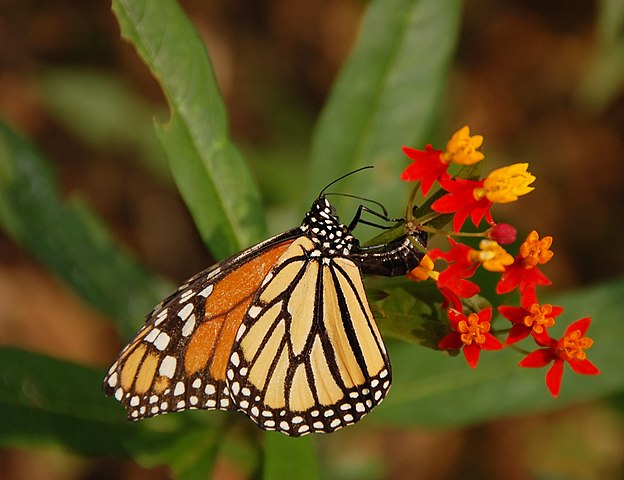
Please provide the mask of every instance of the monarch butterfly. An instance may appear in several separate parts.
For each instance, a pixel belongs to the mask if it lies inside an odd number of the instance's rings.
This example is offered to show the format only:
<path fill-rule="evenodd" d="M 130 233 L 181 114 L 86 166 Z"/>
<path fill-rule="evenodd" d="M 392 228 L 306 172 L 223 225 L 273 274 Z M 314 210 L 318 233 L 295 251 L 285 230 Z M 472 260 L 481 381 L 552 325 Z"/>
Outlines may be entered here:
<path fill-rule="evenodd" d="M 423 254 L 413 242 L 426 245 L 426 233 L 415 232 L 388 243 L 372 247 L 361 247 L 351 232 L 358 223 L 370 223 L 359 218 L 364 209 L 388 220 L 388 218 L 361 205 L 349 226 L 341 224 L 334 209 L 322 192 L 308 211 L 301 225 L 249 248 L 195 275 L 154 308 L 133 340 L 124 348 L 104 379 L 104 390 L 122 403 L 130 420 L 186 409 L 240 410 L 264 430 L 276 430 L 293 437 L 315 432 L 331 432 L 358 421 L 384 399 L 391 382 L 391 368 L 386 349 L 372 314 L 363 288 L 362 273 L 396 276 L 405 274 L 417 266 Z"/>

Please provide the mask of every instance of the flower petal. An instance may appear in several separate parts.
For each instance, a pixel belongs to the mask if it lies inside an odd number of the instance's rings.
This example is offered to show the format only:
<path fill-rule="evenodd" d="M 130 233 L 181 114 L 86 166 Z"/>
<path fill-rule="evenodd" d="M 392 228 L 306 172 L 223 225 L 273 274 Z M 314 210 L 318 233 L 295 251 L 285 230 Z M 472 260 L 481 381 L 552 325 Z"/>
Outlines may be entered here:
<path fill-rule="evenodd" d="M 591 323 L 591 317 L 584 317 L 574 322 L 568 326 L 565 332 L 565 336 L 572 332 L 576 330 L 580 330 L 582 336 L 584 336 L 589 327 Z"/>
<path fill-rule="evenodd" d="M 477 344 L 473 342 L 472 344 L 464 346 L 463 351 L 465 357 L 468 364 L 471 368 L 476 368 L 479 358 L 481 350 Z"/>
<path fill-rule="evenodd" d="M 506 345 L 511 345 L 527 337 L 531 331 L 531 329 L 522 324 L 516 324 L 510 329 L 509 334 L 506 340 Z"/>
<path fill-rule="evenodd" d="M 504 345 L 493 335 L 489 333 L 485 333 L 484 336 L 485 338 L 485 342 L 481 344 L 481 348 L 485 350 L 499 350 L 505 347 L 504 346 Z"/>
<path fill-rule="evenodd" d="M 556 398 L 559 394 L 560 390 L 564 364 L 563 360 L 557 358 L 549 370 L 546 375 L 546 384 L 552 396 Z"/>
<path fill-rule="evenodd" d="M 568 361 L 569 364 L 574 371 L 579 374 L 588 375 L 595 375 L 600 373 L 600 371 L 593 363 L 586 359 L 584 360 L 572 360 Z"/>
<path fill-rule="evenodd" d="M 459 350 L 463 345 L 460 334 L 456 332 L 452 332 L 447 335 L 443 338 L 442 338 L 438 344 L 438 348 L 444 350 Z"/>
<path fill-rule="evenodd" d="M 552 353 L 550 347 L 545 349 L 539 349 L 534 351 L 530 353 L 519 362 L 519 366 L 529 368 L 540 368 L 545 366 L 552 362 L 556 357 Z"/>

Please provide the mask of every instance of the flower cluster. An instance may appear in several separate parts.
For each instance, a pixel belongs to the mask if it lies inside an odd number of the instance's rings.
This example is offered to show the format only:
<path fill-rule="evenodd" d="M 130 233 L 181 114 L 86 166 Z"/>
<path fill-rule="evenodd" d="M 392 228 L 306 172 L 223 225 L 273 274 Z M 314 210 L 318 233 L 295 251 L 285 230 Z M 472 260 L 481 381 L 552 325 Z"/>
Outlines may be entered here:
<path fill-rule="evenodd" d="M 526 238 L 515 257 L 508 253 L 503 246 L 516 241 L 516 229 L 508 224 L 496 224 L 490 210 L 494 203 L 509 203 L 532 191 L 535 178 L 528 170 L 528 164 L 520 163 L 496 169 L 481 179 L 466 176 L 466 169 L 472 174 L 473 166 L 486 157 L 478 149 L 483 145 L 483 136 L 470 134 L 469 127 L 464 126 L 451 137 L 444 151 L 428 145 L 422 150 L 404 147 L 403 151 L 412 161 L 401 175 L 402 180 L 416 182 L 408 208 L 407 222 L 427 232 L 446 234 L 450 247 L 447 252 L 437 248 L 428 251 L 417 268 L 407 276 L 415 281 L 434 280 L 443 296 L 451 331 L 438 342 L 438 349 L 462 351 L 469 366 L 476 368 L 482 350 L 498 350 L 530 337 L 538 348 L 525 356 L 518 364 L 522 367 L 542 367 L 552 364 L 546 375 L 546 385 L 552 395 L 558 397 L 565 362 L 578 374 L 596 375 L 600 371 L 588 360 L 585 351 L 594 343 L 585 335 L 591 322 L 591 318 L 583 318 L 571 324 L 560 339 L 553 339 L 549 332 L 562 312 L 562 307 L 539 302 L 536 287 L 550 285 L 551 281 L 539 268 L 552 259 L 552 236 L 540 236 L 534 229 Z M 509 328 L 497 331 L 492 327 L 493 307 L 488 307 L 478 311 L 471 311 L 466 300 L 479 294 L 481 287 L 471 280 L 479 268 L 500 275 L 495 289 L 500 296 L 516 290 L 520 296 L 520 306 L 499 305 L 496 312 L 512 324 Z M 430 210 L 420 217 L 414 218 L 412 203 L 418 189 L 425 198 L 436 183 L 441 187 L 434 195 Z M 452 231 L 442 231 L 429 225 L 431 221 L 445 215 L 451 220 Z M 484 217 L 489 226 L 485 231 L 476 233 L 461 232 L 468 217 L 478 229 Z M 458 241 L 459 237 L 480 237 L 478 248 L 474 248 Z M 435 261 L 443 261 L 446 267 L 440 271 L 435 270 Z M 453 177 L 449 172 L 450 168 L 462 169 Z M 504 341 L 496 338 L 506 334 Z"/>

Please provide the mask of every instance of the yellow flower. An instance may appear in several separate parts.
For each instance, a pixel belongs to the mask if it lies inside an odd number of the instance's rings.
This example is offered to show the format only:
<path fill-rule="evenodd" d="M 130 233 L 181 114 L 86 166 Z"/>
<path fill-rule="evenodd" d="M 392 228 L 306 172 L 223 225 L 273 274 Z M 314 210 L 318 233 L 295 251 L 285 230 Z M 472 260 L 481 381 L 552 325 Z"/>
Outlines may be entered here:
<path fill-rule="evenodd" d="M 517 200 L 519 196 L 524 195 L 535 189 L 529 186 L 536 178 L 527 171 L 528 163 L 519 163 L 493 170 L 484 180 L 483 187 L 474 189 L 474 196 L 478 201 L 485 196 L 490 202 L 497 203 L 509 203 Z"/>
<path fill-rule="evenodd" d="M 446 163 L 451 162 L 461 165 L 472 165 L 484 159 L 484 154 L 475 150 L 480 148 L 483 142 L 483 136 L 479 135 L 470 136 L 469 126 L 465 126 L 455 132 L 447 144 L 446 152 L 441 156 Z"/>
<path fill-rule="evenodd" d="M 431 278 L 437 282 L 440 273 L 434 270 L 434 263 L 428 255 L 424 255 L 420 262 L 419 266 L 415 268 L 407 274 L 408 278 L 414 281 L 423 281 Z"/>
<path fill-rule="evenodd" d="M 479 245 L 480 250 L 473 250 L 471 253 L 471 260 L 480 262 L 486 270 L 494 272 L 505 272 L 505 267 L 514 263 L 514 258 L 502 247 L 497 242 L 486 239 L 482 239 Z"/>

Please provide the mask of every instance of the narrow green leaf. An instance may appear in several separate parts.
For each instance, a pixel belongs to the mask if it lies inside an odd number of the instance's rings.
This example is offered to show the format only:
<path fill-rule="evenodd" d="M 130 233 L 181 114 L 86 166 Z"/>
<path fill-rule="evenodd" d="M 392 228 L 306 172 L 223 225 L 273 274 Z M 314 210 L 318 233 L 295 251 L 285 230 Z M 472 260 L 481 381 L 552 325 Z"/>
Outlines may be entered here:
<path fill-rule="evenodd" d="M 160 83 L 169 102 L 171 117 L 167 124 L 157 124 L 157 131 L 178 187 L 192 214 L 204 240 L 216 257 L 223 258 L 264 238 L 265 229 L 259 194 L 251 175 L 235 146 L 229 140 L 226 113 L 204 45 L 189 21 L 174 0 L 113 0 L 113 8 L 121 27 L 123 36 L 136 47 L 137 51 Z"/>
<path fill-rule="evenodd" d="M 586 66 L 585 71 L 580 83 L 577 94 L 578 101 L 585 107 L 596 112 L 601 112 L 622 92 L 624 85 L 624 3 L 620 0 L 600 0 L 596 25 L 595 45 Z"/>
<path fill-rule="evenodd" d="M 162 441 L 164 433 L 143 431 L 138 424 L 127 421 L 120 404 L 104 397 L 101 389 L 102 371 L 17 349 L 5 347 L 0 349 L 0 445 L 5 446 L 35 446 L 51 444 L 60 445 L 83 454 L 115 455 L 128 456 L 134 454 L 137 437 L 148 436 L 153 441 Z"/>
<path fill-rule="evenodd" d="M 570 404 L 597 399 L 624 390 L 624 378 L 620 371 L 624 361 L 624 350 L 620 346 L 620 339 L 624 337 L 624 323 L 621 318 L 621 312 L 624 308 L 624 281 L 618 281 L 562 295 L 549 299 L 550 303 L 563 306 L 566 310 L 558 319 L 557 331 L 552 335 L 558 337 L 569 323 L 585 316 L 591 316 L 593 320 L 587 335 L 596 342 L 588 352 L 588 358 L 600 368 L 602 373 L 596 376 L 577 375 L 567 366 L 564 374 L 561 393 L 558 399 L 553 399 L 546 388 L 544 379 L 547 369 L 527 369 L 516 366 L 523 356 L 512 349 L 492 352 L 483 351 L 477 369 L 469 368 L 462 356 L 452 358 L 441 352 L 407 344 L 394 343 L 389 346 L 393 369 L 393 387 L 383 404 L 371 414 L 371 421 L 400 426 L 417 426 L 446 427 L 467 425 L 503 417 L 564 408 Z M 531 350 L 537 348 L 527 339 L 526 349 Z"/>
<path fill-rule="evenodd" d="M 399 212 L 404 199 L 402 195 L 397 195 L 396 187 L 400 172 L 407 163 L 400 149 L 404 145 L 421 145 L 434 126 L 451 58 L 455 48 L 458 33 L 461 4 L 460 0 L 375 0 L 370 3 L 355 49 L 339 76 L 328 103 L 321 116 L 313 141 L 310 181 L 310 195 L 316 195 L 320 187 L 343 174 L 363 165 L 373 165 L 377 168 L 372 173 L 362 173 L 346 180 L 351 186 L 341 185 L 341 190 L 358 193 L 380 200 L 393 212 Z"/>
<path fill-rule="evenodd" d="M 128 255 L 119 249 L 98 219 L 86 206 L 75 199 L 63 201 L 60 196 L 54 175 L 50 167 L 27 141 L 0 122 L 0 224 L 5 231 L 68 284 L 81 296 L 95 307 L 116 321 L 121 331 L 127 336 L 131 335 L 141 323 L 145 315 L 171 288 L 144 270 Z"/>
<path fill-rule="evenodd" d="M 149 467 L 166 464 L 171 468 L 178 480 L 200 480 L 209 478 L 214 466 L 215 457 L 219 449 L 221 439 L 216 428 L 210 428 L 200 423 L 186 424 L 176 436 L 172 435 L 168 442 L 155 445 L 151 445 L 142 438 L 142 451 L 136 459 L 141 463 Z"/>
<path fill-rule="evenodd" d="M 49 69 L 37 77 L 42 91 L 43 101 L 57 121 L 83 141 L 95 148 L 136 153 L 135 157 L 151 172 L 155 173 L 162 181 L 171 181 L 170 172 L 163 153 L 153 129 L 154 106 L 149 104 L 134 91 L 117 74 L 89 69 L 64 67 Z"/>
<path fill-rule="evenodd" d="M 263 475 L 265 479 L 277 480 L 286 479 L 311 480 L 319 478 L 319 473 L 315 450 L 310 436 L 296 438 L 288 437 L 280 433 L 271 432 L 267 432 L 264 437 L 264 462 Z"/>

